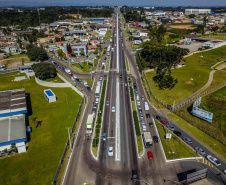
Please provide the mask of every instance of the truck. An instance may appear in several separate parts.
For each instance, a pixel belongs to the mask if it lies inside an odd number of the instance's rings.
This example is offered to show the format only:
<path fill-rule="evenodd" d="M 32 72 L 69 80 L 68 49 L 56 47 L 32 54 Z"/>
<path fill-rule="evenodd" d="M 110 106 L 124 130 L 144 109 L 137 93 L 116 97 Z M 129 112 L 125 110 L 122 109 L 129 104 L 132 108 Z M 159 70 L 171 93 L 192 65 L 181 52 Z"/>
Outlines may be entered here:
<path fill-rule="evenodd" d="M 86 132 L 87 134 L 91 134 L 93 129 L 94 119 L 94 114 L 89 114 L 87 119 L 86 128 Z"/>
<path fill-rule="evenodd" d="M 112 38 L 110 38 L 110 43 L 112 43 Z"/>
<path fill-rule="evenodd" d="M 65 67 L 64 71 L 69 74 L 71 74 L 71 73 L 70 69 L 66 68 Z"/>
<path fill-rule="evenodd" d="M 83 85 L 86 87 L 88 87 L 88 83 L 85 81 L 83 81 Z"/>
<path fill-rule="evenodd" d="M 145 148 L 146 147 L 147 148 L 148 147 L 152 147 L 153 142 L 150 132 L 144 132 L 142 135 L 143 140 Z"/>
<path fill-rule="evenodd" d="M 149 110 L 149 107 L 147 102 L 144 102 L 144 108 L 145 110 Z"/>

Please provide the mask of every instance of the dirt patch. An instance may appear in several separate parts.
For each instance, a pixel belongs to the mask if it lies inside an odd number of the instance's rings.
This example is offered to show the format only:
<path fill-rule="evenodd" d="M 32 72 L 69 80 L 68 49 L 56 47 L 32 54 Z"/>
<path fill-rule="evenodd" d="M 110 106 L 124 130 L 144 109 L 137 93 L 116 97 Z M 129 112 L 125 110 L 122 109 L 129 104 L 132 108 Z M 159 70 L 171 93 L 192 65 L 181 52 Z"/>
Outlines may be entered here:
<path fill-rule="evenodd" d="M 196 28 L 192 25 L 183 25 L 177 24 L 179 25 L 170 25 L 171 28 L 182 29 L 192 29 Z"/>
<path fill-rule="evenodd" d="M 21 57 L 17 58 L 13 58 L 5 59 L 0 61 L 0 66 L 4 64 L 6 64 L 6 69 L 11 69 L 16 68 L 20 66 L 22 66 L 25 64 L 23 63 L 28 63 L 30 62 L 29 58 L 25 57 Z"/>

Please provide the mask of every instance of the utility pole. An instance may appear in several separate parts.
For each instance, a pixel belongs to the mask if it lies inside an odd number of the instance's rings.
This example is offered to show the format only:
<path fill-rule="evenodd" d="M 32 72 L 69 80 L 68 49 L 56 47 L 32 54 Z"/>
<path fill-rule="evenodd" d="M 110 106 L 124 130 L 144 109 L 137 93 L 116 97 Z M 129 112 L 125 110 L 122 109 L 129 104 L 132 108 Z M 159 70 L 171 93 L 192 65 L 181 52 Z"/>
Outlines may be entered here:
<path fill-rule="evenodd" d="M 68 128 L 68 132 L 69 140 L 70 148 L 72 148 L 71 145 L 70 135 L 69 131 L 70 127 L 66 127 L 67 130 Z"/>
<path fill-rule="evenodd" d="M 38 15 L 39 19 L 40 30 L 41 32 L 41 26 L 40 19 L 40 15 L 39 8 L 37 8 Z"/>

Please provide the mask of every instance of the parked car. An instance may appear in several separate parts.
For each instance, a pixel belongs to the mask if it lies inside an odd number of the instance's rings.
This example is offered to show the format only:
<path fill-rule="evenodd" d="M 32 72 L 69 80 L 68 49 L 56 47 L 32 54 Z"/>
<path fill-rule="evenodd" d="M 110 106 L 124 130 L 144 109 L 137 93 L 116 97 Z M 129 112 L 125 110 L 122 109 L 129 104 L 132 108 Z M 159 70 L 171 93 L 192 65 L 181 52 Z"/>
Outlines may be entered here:
<path fill-rule="evenodd" d="M 102 137 L 103 141 L 105 141 L 107 138 L 107 134 L 105 133 L 104 132 Z"/>
<path fill-rule="evenodd" d="M 153 140 L 154 142 L 158 142 L 158 137 L 157 136 L 153 136 Z"/>
<path fill-rule="evenodd" d="M 140 105 L 140 101 L 137 101 L 137 105 Z"/>
<path fill-rule="evenodd" d="M 210 155 L 207 155 L 206 158 L 212 163 L 216 166 L 220 166 L 221 165 L 220 161 L 216 160 L 218 159 Z"/>
<path fill-rule="evenodd" d="M 174 130 L 174 132 L 177 136 L 181 136 L 181 132 Z"/>
<path fill-rule="evenodd" d="M 147 131 L 147 129 L 146 125 L 142 125 L 142 129 L 143 131 Z"/>
<path fill-rule="evenodd" d="M 153 123 L 151 122 L 149 122 L 149 126 L 152 127 L 153 127 Z"/>
<path fill-rule="evenodd" d="M 153 153 L 150 151 L 147 152 L 148 158 L 149 159 L 153 159 Z"/>
<path fill-rule="evenodd" d="M 108 154 L 108 156 L 113 156 L 113 147 L 109 147 Z"/>
<path fill-rule="evenodd" d="M 93 108 L 97 109 L 95 108 L 97 108 L 97 104 L 95 103 L 93 103 Z"/>
<path fill-rule="evenodd" d="M 113 105 L 112 110 L 112 112 L 115 112 L 115 107 Z"/>
<path fill-rule="evenodd" d="M 183 136 L 183 140 L 188 144 L 192 144 L 192 140 L 190 138 L 184 137 Z"/>
<path fill-rule="evenodd" d="M 110 102 L 108 100 L 106 103 L 106 106 L 109 106 Z"/>
<path fill-rule="evenodd" d="M 161 117 L 157 115 L 156 114 L 155 118 L 160 121 L 161 119 Z"/>
<path fill-rule="evenodd" d="M 99 98 L 96 98 L 95 102 L 96 104 L 99 103 Z"/>
<path fill-rule="evenodd" d="M 140 113 L 140 118 L 143 119 L 144 118 L 142 113 L 141 115 Z"/>
<path fill-rule="evenodd" d="M 199 147 L 195 147 L 196 152 L 202 154 L 200 155 L 205 155 L 205 151 L 201 148 Z"/>
<path fill-rule="evenodd" d="M 164 125 L 167 125 L 167 122 L 164 120 L 159 121 Z"/>

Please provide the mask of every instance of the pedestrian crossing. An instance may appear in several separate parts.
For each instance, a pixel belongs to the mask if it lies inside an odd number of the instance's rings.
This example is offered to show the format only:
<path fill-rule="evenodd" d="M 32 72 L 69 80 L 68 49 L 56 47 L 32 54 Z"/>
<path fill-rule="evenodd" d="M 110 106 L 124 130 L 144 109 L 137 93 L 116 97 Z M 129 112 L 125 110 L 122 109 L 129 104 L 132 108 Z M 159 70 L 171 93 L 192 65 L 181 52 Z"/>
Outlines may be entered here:
<path fill-rule="evenodd" d="M 202 163 L 211 167 L 214 167 L 214 165 L 204 158 L 200 159 L 195 159 L 199 162 Z"/>

